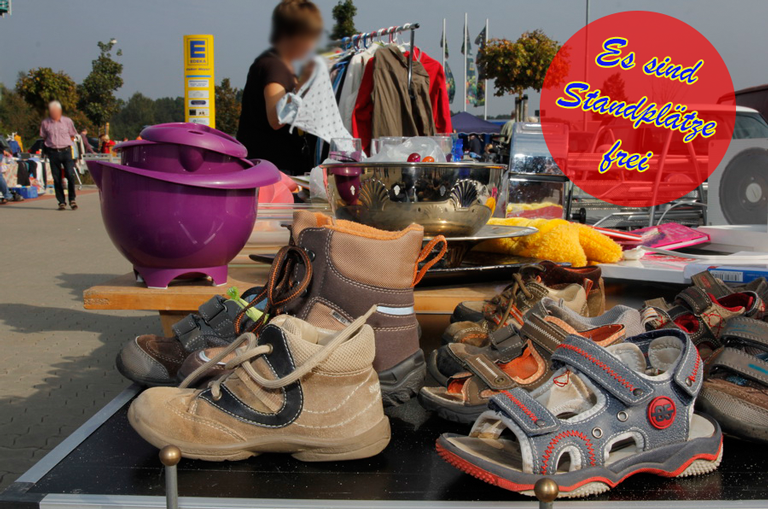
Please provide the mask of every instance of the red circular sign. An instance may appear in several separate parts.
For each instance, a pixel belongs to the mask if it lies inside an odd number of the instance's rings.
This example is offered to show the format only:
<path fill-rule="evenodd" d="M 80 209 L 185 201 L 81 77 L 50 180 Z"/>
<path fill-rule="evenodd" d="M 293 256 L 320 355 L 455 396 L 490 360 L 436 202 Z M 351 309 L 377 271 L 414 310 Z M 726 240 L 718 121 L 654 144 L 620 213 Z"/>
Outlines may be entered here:
<path fill-rule="evenodd" d="M 676 407 L 673 401 L 667 397 L 657 397 L 648 405 L 648 418 L 652 426 L 661 430 L 668 428 L 673 424 L 676 416 Z"/>
<path fill-rule="evenodd" d="M 549 150 L 567 176 L 589 195 L 617 205 L 644 207 L 666 203 L 691 193 L 705 180 L 723 158 L 733 134 L 735 118 L 734 89 L 727 67 L 713 45 L 694 28 L 677 19 L 663 14 L 641 11 L 616 13 L 599 19 L 580 30 L 563 45 L 548 70 L 541 96 L 541 121 Z M 569 128 L 568 143 L 563 143 L 563 125 Z"/>

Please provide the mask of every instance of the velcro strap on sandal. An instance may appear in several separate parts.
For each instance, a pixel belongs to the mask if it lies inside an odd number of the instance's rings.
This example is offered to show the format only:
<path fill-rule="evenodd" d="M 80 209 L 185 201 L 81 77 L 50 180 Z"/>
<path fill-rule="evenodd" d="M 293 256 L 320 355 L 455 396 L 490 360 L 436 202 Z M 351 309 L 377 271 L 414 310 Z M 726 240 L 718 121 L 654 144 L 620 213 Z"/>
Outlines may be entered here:
<path fill-rule="evenodd" d="M 226 304 L 227 300 L 220 296 L 214 296 L 198 308 L 198 312 L 208 326 L 218 335 L 231 335 L 234 328 L 234 323 L 228 311 Z"/>
<path fill-rule="evenodd" d="M 522 338 L 530 339 L 533 344 L 546 352 L 545 356 L 547 357 L 554 353 L 558 346 L 564 341 L 568 334 L 560 328 L 553 324 L 544 320 L 542 317 L 532 314 L 528 314 L 525 321 L 520 330 L 520 334 Z"/>
<path fill-rule="evenodd" d="M 768 362 L 760 359 L 743 351 L 726 347 L 715 356 L 711 362 L 710 369 L 717 367 L 725 368 L 738 374 L 751 379 L 768 386 Z"/>
<path fill-rule="evenodd" d="M 671 329 L 662 331 L 654 331 L 659 338 L 661 335 L 678 337 L 684 343 L 684 351 L 682 359 L 676 368 L 674 378 L 679 387 L 691 397 L 697 397 L 703 383 L 704 376 L 704 364 L 699 354 L 698 350 L 686 333 L 680 330 Z"/>
<path fill-rule="evenodd" d="M 692 286 L 687 288 L 678 294 L 676 298 L 683 302 L 694 314 L 699 315 L 706 311 L 713 303 L 709 295 L 703 290 L 697 287 Z"/>
<path fill-rule="evenodd" d="M 702 290 L 718 299 L 732 293 L 723 282 L 714 277 L 708 270 L 707 270 L 691 276 L 691 280 L 694 285 Z"/>
<path fill-rule="evenodd" d="M 768 323 L 754 319 L 742 317 L 736 317 L 729 320 L 723 329 L 721 337 L 724 341 L 731 338 L 750 343 L 764 349 L 768 349 Z"/>
<path fill-rule="evenodd" d="M 560 427 L 559 420 L 545 407 L 533 398 L 523 389 L 517 388 L 507 391 L 503 391 L 492 397 L 488 407 L 493 410 L 501 412 L 513 420 L 529 436 L 541 435 L 554 432 Z"/>
<path fill-rule="evenodd" d="M 510 324 L 488 334 L 489 339 L 494 348 L 500 352 L 504 358 L 513 358 L 520 355 L 526 342 L 521 338 L 518 327 L 514 324 Z"/>
<path fill-rule="evenodd" d="M 653 389 L 651 385 L 606 350 L 597 345 L 592 341 L 579 336 L 571 335 L 558 348 L 552 357 L 553 360 L 575 368 L 589 377 L 621 401 L 628 405 L 637 405 L 649 399 L 652 395 Z"/>
<path fill-rule="evenodd" d="M 464 360 L 465 367 L 471 372 L 478 377 L 490 388 L 497 391 L 513 388 L 516 384 L 508 374 L 503 371 L 492 361 L 482 354 L 475 356 L 469 357 Z"/>

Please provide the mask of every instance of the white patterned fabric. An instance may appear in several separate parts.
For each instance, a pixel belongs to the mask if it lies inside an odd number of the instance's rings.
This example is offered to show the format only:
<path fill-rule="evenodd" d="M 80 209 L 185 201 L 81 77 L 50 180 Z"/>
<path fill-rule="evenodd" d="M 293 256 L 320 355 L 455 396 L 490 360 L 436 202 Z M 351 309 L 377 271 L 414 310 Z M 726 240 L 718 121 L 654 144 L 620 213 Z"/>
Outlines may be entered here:
<path fill-rule="evenodd" d="M 311 78 L 301 88 L 297 93 L 287 93 L 277 104 L 278 119 L 281 124 L 287 124 L 291 126 L 291 132 L 297 127 L 318 137 L 329 143 L 332 138 L 352 138 L 352 136 L 344 126 L 339 111 L 330 79 L 327 65 L 323 58 L 318 56 L 314 59 L 315 64 Z"/>

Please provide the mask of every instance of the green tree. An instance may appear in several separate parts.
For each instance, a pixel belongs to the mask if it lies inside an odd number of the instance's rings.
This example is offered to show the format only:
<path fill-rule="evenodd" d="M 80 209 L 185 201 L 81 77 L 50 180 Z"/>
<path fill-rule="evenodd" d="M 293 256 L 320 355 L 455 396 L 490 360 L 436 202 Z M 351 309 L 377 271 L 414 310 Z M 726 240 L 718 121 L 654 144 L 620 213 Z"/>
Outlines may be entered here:
<path fill-rule="evenodd" d="M 117 111 L 119 106 L 118 101 L 113 93 L 123 86 L 123 80 L 121 76 L 123 65 L 112 58 L 112 50 L 117 41 L 113 39 L 106 43 L 98 42 L 100 54 L 92 63 L 92 71 L 78 88 L 79 96 L 79 107 L 93 123 L 99 127 L 104 126 Z M 122 51 L 118 49 L 116 53 L 117 58 L 122 55 Z"/>
<path fill-rule="evenodd" d="M 184 97 L 166 97 L 155 100 L 155 119 L 156 123 L 183 122 L 185 118 L 184 111 Z"/>
<path fill-rule="evenodd" d="M 622 77 L 620 71 L 609 76 L 603 83 L 601 89 L 601 96 L 609 96 L 612 100 L 628 102 L 629 100 L 625 91 L 625 82 Z M 593 112 L 592 117 L 593 120 L 602 120 L 604 116 L 599 113 Z"/>
<path fill-rule="evenodd" d="M 357 13 L 357 8 L 354 4 L 353 0 L 341 0 L 333 7 L 332 14 L 335 22 L 330 35 L 331 40 L 340 40 L 345 37 L 350 37 L 358 33 L 354 23 L 354 18 Z"/>
<path fill-rule="evenodd" d="M 68 116 L 75 111 L 78 100 L 77 86 L 73 80 L 62 71 L 55 72 L 50 68 L 42 67 L 30 70 L 27 74 L 21 74 L 16 85 L 16 91 L 38 114 L 41 119 L 47 110 L 47 106 L 50 101 L 57 100 L 61 103 L 64 111 Z"/>
<path fill-rule="evenodd" d="M 16 92 L 0 84 L 0 133 L 4 133 L 17 132 L 22 138 L 26 146 L 32 143 L 37 137 L 39 133 L 39 127 L 40 115 Z"/>
<path fill-rule="evenodd" d="M 513 42 L 506 39 L 493 39 L 488 42 L 485 47 L 479 50 L 478 63 L 485 68 L 487 79 L 494 79 L 495 95 L 515 94 L 521 99 L 526 89 L 533 89 L 540 93 L 548 72 L 552 73 L 550 80 L 553 86 L 559 84 L 567 73 L 568 69 L 568 56 L 561 52 L 560 57 L 553 65 L 553 61 L 561 48 L 560 44 L 546 35 L 540 28 L 531 32 L 524 32 L 517 41 Z"/>
<path fill-rule="evenodd" d="M 237 132 L 241 110 L 241 103 L 237 100 L 238 94 L 238 89 L 232 87 L 229 78 L 223 78 L 221 84 L 215 87 L 215 106 L 216 128 L 226 133 L 234 135 Z"/>
<path fill-rule="evenodd" d="M 113 139 L 118 140 L 125 138 L 133 139 L 137 137 L 145 125 L 152 125 L 156 123 L 155 101 L 136 91 L 125 104 L 121 104 L 120 111 L 114 116 L 110 122 L 110 132 Z"/>

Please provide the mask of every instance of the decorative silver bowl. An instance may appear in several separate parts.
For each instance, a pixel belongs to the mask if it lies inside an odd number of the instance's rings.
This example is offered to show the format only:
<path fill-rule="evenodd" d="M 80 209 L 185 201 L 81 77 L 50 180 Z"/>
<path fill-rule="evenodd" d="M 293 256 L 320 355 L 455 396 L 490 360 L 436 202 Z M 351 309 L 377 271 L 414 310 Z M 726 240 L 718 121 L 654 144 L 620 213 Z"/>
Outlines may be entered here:
<path fill-rule="evenodd" d="M 328 164 L 322 166 L 326 173 L 328 198 L 336 218 L 357 222 L 381 229 L 393 231 L 402 229 L 414 222 L 423 225 L 427 237 L 441 234 L 449 237 L 471 236 L 481 229 L 491 216 L 498 198 L 506 168 L 500 165 L 458 162 L 448 163 L 363 162 Z"/>

